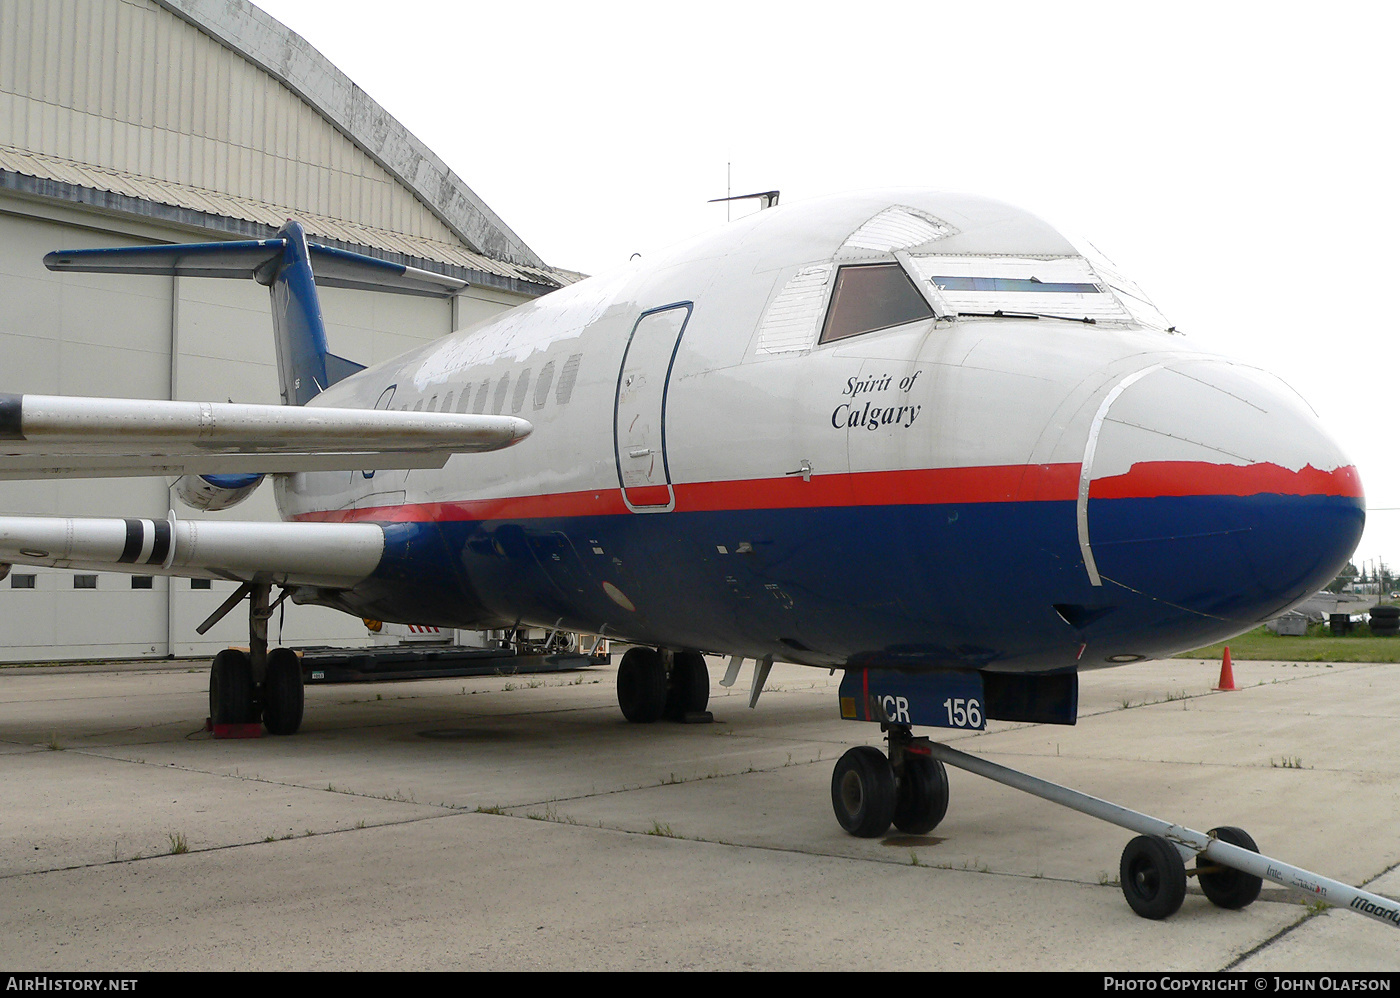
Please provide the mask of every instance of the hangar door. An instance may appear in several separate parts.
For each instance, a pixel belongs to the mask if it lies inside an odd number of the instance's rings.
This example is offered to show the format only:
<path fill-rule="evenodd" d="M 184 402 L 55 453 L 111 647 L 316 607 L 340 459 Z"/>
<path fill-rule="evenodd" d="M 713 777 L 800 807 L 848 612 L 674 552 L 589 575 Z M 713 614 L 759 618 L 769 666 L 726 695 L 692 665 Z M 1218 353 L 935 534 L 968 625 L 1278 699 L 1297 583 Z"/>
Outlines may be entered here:
<path fill-rule="evenodd" d="M 639 512 L 667 511 L 675 506 L 666 459 L 664 419 L 666 396 L 672 364 L 691 311 L 689 302 L 650 311 L 640 317 L 634 327 L 625 350 L 618 381 L 615 408 L 615 449 L 620 485 L 628 509 Z"/>

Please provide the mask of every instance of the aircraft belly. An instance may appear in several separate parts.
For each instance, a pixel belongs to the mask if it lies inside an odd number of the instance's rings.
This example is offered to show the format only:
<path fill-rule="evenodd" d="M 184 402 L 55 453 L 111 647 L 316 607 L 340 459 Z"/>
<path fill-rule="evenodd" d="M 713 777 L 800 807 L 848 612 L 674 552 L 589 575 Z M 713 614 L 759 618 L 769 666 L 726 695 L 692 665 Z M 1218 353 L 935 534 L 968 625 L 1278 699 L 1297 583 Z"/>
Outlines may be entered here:
<path fill-rule="evenodd" d="M 965 584 L 970 565 L 990 561 L 1073 594 L 1084 588 L 1075 548 L 1072 501 L 1053 503 L 1005 503 L 705 511 L 646 516 L 624 515 L 394 525 L 385 543 L 414 546 L 413 577 L 389 567 L 360 592 L 403 592 L 402 619 L 422 620 L 425 607 L 450 614 L 444 595 L 458 584 L 459 613 L 579 629 L 668 646 L 774 655 L 785 660 L 836 665 L 858 661 L 977 666 L 1030 653 L 1050 640 L 1061 647 L 1054 664 L 1071 664 L 1077 644 L 1045 598 L 1010 611 L 1015 596 Z M 439 546 L 426 571 L 421 555 L 434 542 Z M 1008 633 L 1009 613 L 1019 624 Z"/>

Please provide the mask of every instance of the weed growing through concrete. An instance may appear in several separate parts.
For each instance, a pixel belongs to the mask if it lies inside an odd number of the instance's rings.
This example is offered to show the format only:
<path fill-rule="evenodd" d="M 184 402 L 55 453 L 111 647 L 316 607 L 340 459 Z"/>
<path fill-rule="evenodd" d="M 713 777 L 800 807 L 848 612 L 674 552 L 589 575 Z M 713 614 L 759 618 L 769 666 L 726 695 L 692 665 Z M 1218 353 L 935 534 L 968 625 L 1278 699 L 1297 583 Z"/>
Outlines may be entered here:
<path fill-rule="evenodd" d="M 172 832 L 168 833 L 169 855 L 178 855 L 188 853 L 189 847 L 185 833 L 181 832 Z"/>
<path fill-rule="evenodd" d="M 1304 768 L 1301 762 L 1301 758 L 1296 756 L 1286 756 L 1277 762 L 1271 759 L 1271 768 L 1300 769 Z"/>
<path fill-rule="evenodd" d="M 649 835 L 672 838 L 678 837 L 669 824 L 664 824 L 654 819 L 651 828 L 644 833 Z"/>

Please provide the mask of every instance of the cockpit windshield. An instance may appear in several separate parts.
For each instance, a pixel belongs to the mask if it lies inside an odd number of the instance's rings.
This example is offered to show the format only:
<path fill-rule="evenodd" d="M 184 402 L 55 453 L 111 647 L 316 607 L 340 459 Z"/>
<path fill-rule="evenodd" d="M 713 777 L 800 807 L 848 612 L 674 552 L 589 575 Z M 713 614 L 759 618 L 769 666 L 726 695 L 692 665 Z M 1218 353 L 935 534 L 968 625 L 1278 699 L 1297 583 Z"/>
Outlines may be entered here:
<path fill-rule="evenodd" d="M 952 311 L 962 314 L 1041 314 L 1083 321 L 1137 323 L 1161 329 L 1168 325 L 1139 288 L 1108 265 L 1080 256 L 1035 258 L 956 255 L 917 255 L 910 258 L 921 278 L 929 282 Z"/>
<path fill-rule="evenodd" d="M 933 317 L 933 310 L 898 263 L 842 266 L 837 273 L 822 333 L 819 342 L 824 343 Z"/>

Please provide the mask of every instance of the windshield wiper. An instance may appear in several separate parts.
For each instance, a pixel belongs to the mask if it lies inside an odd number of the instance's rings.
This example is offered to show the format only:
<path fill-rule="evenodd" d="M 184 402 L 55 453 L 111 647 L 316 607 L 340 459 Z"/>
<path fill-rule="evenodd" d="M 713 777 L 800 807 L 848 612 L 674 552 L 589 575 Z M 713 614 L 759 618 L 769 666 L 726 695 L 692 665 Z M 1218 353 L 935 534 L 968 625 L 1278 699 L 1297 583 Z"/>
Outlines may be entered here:
<path fill-rule="evenodd" d="M 1096 320 L 1091 317 L 1076 317 L 1016 311 L 997 310 L 993 312 L 970 312 L 962 311 L 958 312 L 958 316 L 967 316 L 997 318 L 1016 318 L 1051 319 L 1089 324 L 1096 324 Z"/>

